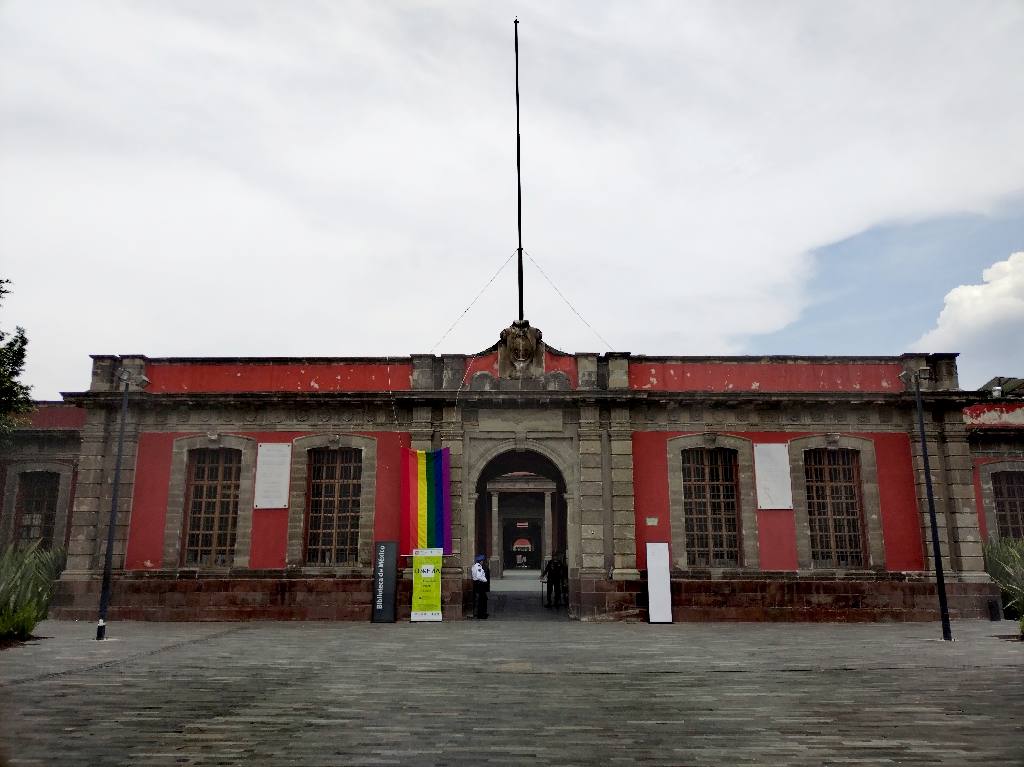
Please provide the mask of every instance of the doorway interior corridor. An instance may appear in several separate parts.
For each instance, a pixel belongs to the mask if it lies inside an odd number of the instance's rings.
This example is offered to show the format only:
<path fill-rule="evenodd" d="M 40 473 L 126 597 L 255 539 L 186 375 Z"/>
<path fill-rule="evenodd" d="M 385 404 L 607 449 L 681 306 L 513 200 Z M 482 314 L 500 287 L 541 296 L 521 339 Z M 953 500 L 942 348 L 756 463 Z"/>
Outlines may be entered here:
<path fill-rule="evenodd" d="M 487 555 L 491 573 L 491 613 L 498 619 L 565 619 L 569 610 L 566 606 L 545 608 L 541 574 L 543 566 L 553 556 L 566 551 L 566 521 L 565 484 L 561 473 L 548 458 L 532 450 L 504 452 L 490 461 L 481 473 L 477 485 L 475 550 Z"/>

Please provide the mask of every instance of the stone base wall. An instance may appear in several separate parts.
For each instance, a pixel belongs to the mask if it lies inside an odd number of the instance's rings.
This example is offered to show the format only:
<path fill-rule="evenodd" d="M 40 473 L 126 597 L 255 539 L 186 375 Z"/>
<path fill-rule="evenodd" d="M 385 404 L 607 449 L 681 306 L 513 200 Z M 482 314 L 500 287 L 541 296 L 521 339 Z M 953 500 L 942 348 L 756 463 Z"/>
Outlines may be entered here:
<path fill-rule="evenodd" d="M 939 619 L 937 591 L 934 582 L 923 581 L 871 579 L 865 580 L 815 580 L 793 576 L 789 578 L 716 580 L 700 579 L 672 579 L 671 586 L 673 620 L 677 622 L 710 621 L 871 622 L 892 621 L 934 621 Z M 647 620 L 647 582 L 581 578 L 574 586 L 572 604 L 576 615 L 583 620 Z M 947 600 L 952 618 L 989 618 L 988 601 L 999 598 L 999 590 L 993 584 L 946 582 Z"/>
<path fill-rule="evenodd" d="M 220 577 L 179 578 L 174 575 L 115 575 L 108 617 L 112 620 L 187 621 L 301 620 L 369 621 L 372 613 L 372 578 L 282 577 L 280 572 L 264 573 L 251 571 L 244 574 L 233 573 Z M 50 618 L 63 619 L 97 620 L 101 580 L 96 577 L 86 580 L 61 580 L 50 609 Z M 442 614 L 447 621 L 463 617 L 464 581 L 446 577 L 442 582 Z M 398 582 L 397 619 L 407 621 L 410 616 L 412 581 L 403 579 Z"/>
<path fill-rule="evenodd" d="M 371 578 L 283 577 L 277 572 L 251 571 L 219 577 L 179 578 L 174 575 L 123 575 L 115 579 L 109 616 L 110 620 L 192 621 L 293 620 L 369 621 L 371 616 Z M 873 622 L 882 621 L 938 621 L 936 584 L 919 580 L 817 580 L 792 576 L 788 578 L 715 580 L 701 579 L 673 579 L 671 585 L 673 617 L 676 622 L 711 621 Z M 646 581 L 621 581 L 582 577 L 570 581 L 570 614 L 583 621 L 647 621 Z M 59 619 L 96 620 L 101 582 L 97 577 L 86 580 L 61 580 L 49 616 Z M 988 600 L 999 599 L 998 589 L 992 584 L 951 582 L 946 585 L 952 619 L 988 618 Z M 471 614 L 471 580 L 446 576 L 442 583 L 442 608 L 444 620 L 457 620 Z M 409 620 L 412 582 L 402 578 L 398 592 L 398 620 Z"/>

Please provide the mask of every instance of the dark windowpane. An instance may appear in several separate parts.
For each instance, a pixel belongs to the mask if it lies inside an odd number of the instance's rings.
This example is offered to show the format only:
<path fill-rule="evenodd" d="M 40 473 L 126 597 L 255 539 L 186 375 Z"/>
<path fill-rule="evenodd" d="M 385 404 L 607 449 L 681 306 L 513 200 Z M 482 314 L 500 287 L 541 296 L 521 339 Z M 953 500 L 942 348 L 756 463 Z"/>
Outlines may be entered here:
<path fill-rule="evenodd" d="M 224 567 L 232 565 L 234 554 L 240 485 L 241 452 L 233 449 L 198 449 L 190 451 L 185 506 L 188 511 L 184 535 L 185 545 L 182 560 L 185 565 Z"/>
<path fill-rule="evenodd" d="M 737 452 L 726 448 L 695 448 L 682 451 L 683 509 L 685 544 L 688 563 L 692 566 L 714 567 L 737 566 L 739 562 L 739 522 Z"/>
<path fill-rule="evenodd" d="M 996 519 L 999 538 L 1007 538 L 1024 539 L 1024 471 L 1001 471 L 992 474 L 992 480 Z"/>
<path fill-rule="evenodd" d="M 39 539 L 45 547 L 52 547 L 59 488 L 59 474 L 52 472 L 26 472 L 19 475 L 15 515 L 15 540 L 20 543 L 29 543 Z"/>
<path fill-rule="evenodd" d="M 307 495 L 307 528 L 305 557 L 307 564 L 332 565 L 358 562 L 359 498 L 361 490 L 361 451 L 355 448 L 323 449 L 310 450 Z"/>
<path fill-rule="evenodd" d="M 807 505 L 812 560 L 815 566 L 843 568 L 864 566 L 862 510 L 860 487 L 859 452 L 847 449 L 813 449 L 804 452 Z"/>

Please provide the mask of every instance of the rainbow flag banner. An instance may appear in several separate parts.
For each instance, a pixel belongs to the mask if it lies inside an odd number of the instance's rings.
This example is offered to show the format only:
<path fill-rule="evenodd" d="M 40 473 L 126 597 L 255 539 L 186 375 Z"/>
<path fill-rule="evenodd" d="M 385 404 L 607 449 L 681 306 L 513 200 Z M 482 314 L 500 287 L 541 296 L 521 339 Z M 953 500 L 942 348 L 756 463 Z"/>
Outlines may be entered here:
<path fill-rule="evenodd" d="M 441 549 L 445 555 L 452 553 L 450 478 L 450 452 L 448 448 L 432 451 L 417 451 L 403 448 L 402 485 L 402 554 L 411 556 L 415 549 Z"/>

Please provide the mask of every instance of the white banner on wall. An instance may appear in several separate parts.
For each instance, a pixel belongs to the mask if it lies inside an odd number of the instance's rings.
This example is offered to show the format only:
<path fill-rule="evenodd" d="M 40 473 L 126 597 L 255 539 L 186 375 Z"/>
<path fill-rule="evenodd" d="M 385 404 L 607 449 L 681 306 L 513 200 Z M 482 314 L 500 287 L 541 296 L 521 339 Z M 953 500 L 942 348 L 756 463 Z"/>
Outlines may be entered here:
<path fill-rule="evenodd" d="M 646 543 L 648 581 L 648 610 L 650 623 L 672 623 L 669 553 L 669 547 L 667 543 L 650 543 Z"/>
<path fill-rule="evenodd" d="M 754 444 L 754 451 L 757 501 L 758 509 L 789 509 L 793 507 L 788 444 Z"/>
<path fill-rule="evenodd" d="M 288 507 L 288 501 L 291 455 L 291 443 L 259 443 L 258 447 L 255 483 L 255 497 L 254 508 L 259 509 L 279 509 Z"/>

